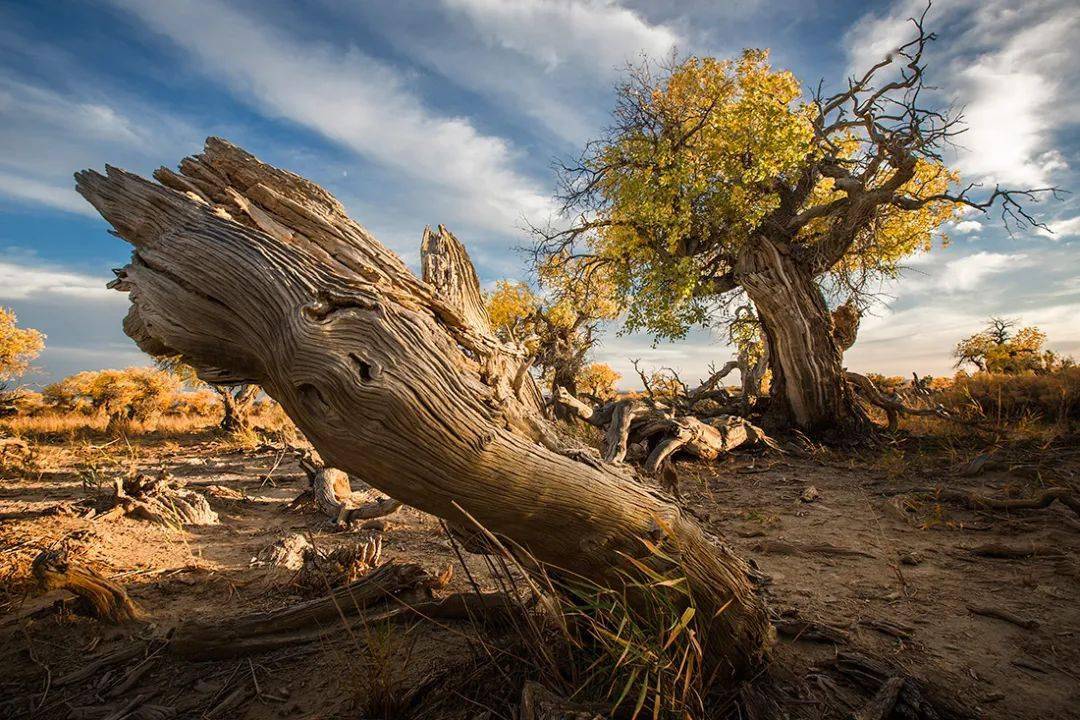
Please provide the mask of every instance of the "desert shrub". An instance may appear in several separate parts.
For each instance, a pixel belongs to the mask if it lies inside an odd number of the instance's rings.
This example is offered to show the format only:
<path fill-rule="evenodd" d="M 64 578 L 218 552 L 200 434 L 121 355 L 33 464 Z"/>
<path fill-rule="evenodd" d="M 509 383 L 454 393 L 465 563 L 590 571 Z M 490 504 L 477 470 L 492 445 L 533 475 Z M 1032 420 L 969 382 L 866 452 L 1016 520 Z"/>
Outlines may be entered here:
<path fill-rule="evenodd" d="M 989 319 L 984 329 L 962 340 L 954 351 L 958 368 L 967 364 L 974 365 L 980 372 L 1013 375 L 1029 373 L 1045 374 L 1068 368 L 1074 364 L 1071 358 L 1060 356 L 1052 351 L 1044 348 L 1047 338 L 1046 334 L 1036 326 L 1027 326 L 1014 331 L 1017 321 L 996 317 Z"/>
<path fill-rule="evenodd" d="M 37 417 L 49 408 L 43 393 L 20 389 L 10 393 L 4 398 L 5 404 L 11 410 L 8 414 L 24 417 Z"/>
<path fill-rule="evenodd" d="M 866 377 L 871 380 L 880 391 L 887 394 L 894 394 L 899 390 L 907 385 L 908 380 L 901 376 L 887 376 L 877 373 L 867 373 Z"/>
<path fill-rule="evenodd" d="M 1021 375 L 981 372 L 970 375 L 958 373 L 950 384 L 937 393 L 938 399 L 945 407 L 957 410 L 973 410 L 984 416 L 1006 420 L 1017 420 L 1021 418 L 1035 416 L 1047 422 L 1055 423 L 1080 420 L 1080 367 L 1066 366 L 1047 373 L 1030 373 Z"/>
<path fill-rule="evenodd" d="M 43 391 L 45 399 L 59 411 L 80 412 L 108 416 L 111 425 L 131 421 L 145 423 L 154 419 L 169 407 L 180 385 L 179 380 L 171 374 L 152 368 L 133 367 L 122 370 L 85 371 L 48 386 Z"/>
<path fill-rule="evenodd" d="M 209 390 L 199 390 L 201 391 L 175 393 L 168 411 L 168 415 L 197 417 L 202 418 L 220 415 L 221 411 L 221 401 L 217 394 Z"/>
<path fill-rule="evenodd" d="M 578 388 L 601 400 L 609 400 L 614 398 L 617 393 L 616 385 L 622 375 L 605 363 L 592 363 L 582 368 L 578 375 Z"/>

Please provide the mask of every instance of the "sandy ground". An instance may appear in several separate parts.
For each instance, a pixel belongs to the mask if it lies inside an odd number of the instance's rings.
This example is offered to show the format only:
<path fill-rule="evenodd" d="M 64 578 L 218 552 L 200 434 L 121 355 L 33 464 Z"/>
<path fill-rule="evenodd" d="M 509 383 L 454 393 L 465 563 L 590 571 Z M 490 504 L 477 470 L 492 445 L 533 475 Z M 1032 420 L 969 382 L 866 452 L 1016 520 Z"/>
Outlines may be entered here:
<path fill-rule="evenodd" d="M 37 478 L 0 480 L 0 718 L 151 717 L 155 705 L 177 717 L 295 718 L 376 717 L 373 695 L 406 695 L 409 687 L 455 667 L 467 675 L 484 662 L 468 627 L 411 626 L 386 637 L 350 638 L 338 633 L 318 643 L 238 660 L 198 663 L 175 660 L 154 640 L 173 625 L 290 605 L 301 598 L 290 588 L 266 584 L 266 570 L 250 564 L 259 551 L 281 536 L 302 531 L 322 548 L 359 543 L 381 533 L 385 558 L 418 563 L 435 574 L 458 562 L 436 519 L 406 507 L 383 528 L 340 532 L 315 513 L 285 510 L 308 482 L 291 457 L 282 459 L 267 482 L 278 453 L 228 451 L 210 436 L 187 440 L 140 440 L 134 448 L 51 446 L 52 467 Z M 975 478 L 958 477 L 945 459 L 902 457 L 876 451 L 858 459 L 829 453 L 805 459 L 769 455 L 736 455 L 711 465 L 679 463 L 683 505 L 753 562 L 767 578 L 769 602 L 789 620 L 776 648 L 770 676 L 788 717 L 849 717 L 870 695 L 817 667 L 842 652 L 869 652 L 952 696 L 983 718 L 1080 718 L 1080 522 L 1060 503 L 1039 511 L 975 512 L 906 491 L 942 484 L 998 497 L 1028 494 L 1047 484 L 1080 485 L 1075 461 L 998 465 Z M 119 473 L 165 468 L 196 491 L 215 484 L 238 490 L 242 500 L 208 495 L 221 524 L 176 530 L 128 519 L 103 523 L 52 513 L 57 505 L 97 492 L 95 483 Z M 64 539 L 73 558 L 122 583 L 147 613 L 147 622 L 115 627 L 59 610 L 34 595 L 27 568 L 40 549 Z M 480 680 L 455 700 L 459 717 L 515 718 L 505 692 L 485 690 Z M 134 643 L 144 648 L 136 658 L 73 682 L 69 676 L 103 655 Z M 1056 552 L 1027 558 L 995 559 L 970 550 L 993 542 L 1014 547 L 1048 546 Z M 969 611 L 971 607 L 1004 610 L 1024 620 L 1027 627 Z M 480 582 L 488 582 L 484 562 L 472 556 L 467 561 Z M 447 591 L 468 589 L 465 573 L 458 571 Z M 125 716 L 125 705 L 139 697 L 142 709 Z M 809 632 L 791 619 L 811 621 Z"/>

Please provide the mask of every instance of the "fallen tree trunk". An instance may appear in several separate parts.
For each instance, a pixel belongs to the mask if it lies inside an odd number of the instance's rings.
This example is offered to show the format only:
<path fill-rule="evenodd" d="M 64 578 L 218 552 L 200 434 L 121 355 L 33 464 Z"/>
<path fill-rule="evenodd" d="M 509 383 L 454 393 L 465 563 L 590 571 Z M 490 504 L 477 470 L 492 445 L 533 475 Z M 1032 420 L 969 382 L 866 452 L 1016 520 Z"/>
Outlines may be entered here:
<path fill-rule="evenodd" d="M 703 419 L 690 415 L 675 415 L 670 408 L 660 403 L 636 399 L 617 400 L 594 407 L 583 402 L 567 390 L 556 387 L 555 401 L 573 415 L 588 423 L 606 431 L 604 459 L 609 462 L 621 462 L 626 459 L 629 447 L 636 443 L 648 444 L 648 454 L 643 466 L 650 473 L 654 473 L 675 453 L 682 452 L 703 460 L 714 460 L 721 454 L 748 443 L 761 442 L 776 447 L 764 432 L 741 417 L 724 415 Z"/>
<path fill-rule="evenodd" d="M 306 179 L 264 164 L 239 148 L 211 137 L 203 154 L 183 160 L 179 174 L 163 169 L 154 174 L 167 188 L 115 168 L 77 173 L 77 189 L 134 248 L 132 263 L 119 273 L 114 288 L 129 291 L 132 304 L 123 329 L 153 355 L 179 354 L 209 383 L 255 383 L 280 404 L 329 465 L 358 476 L 394 498 L 459 525 L 468 525 L 466 513 L 492 532 L 506 536 L 540 561 L 606 586 L 621 587 L 639 562 L 658 572 L 685 576 L 700 622 L 695 623 L 706 661 L 721 684 L 740 676 L 760 663 L 773 635 L 746 564 L 663 497 L 627 479 L 627 473 L 574 452 L 557 452 L 554 429 L 513 393 L 504 393 L 494 356 L 513 352 L 493 337 L 477 330 L 455 305 L 409 272 L 403 262 L 348 217 L 334 197 Z"/>

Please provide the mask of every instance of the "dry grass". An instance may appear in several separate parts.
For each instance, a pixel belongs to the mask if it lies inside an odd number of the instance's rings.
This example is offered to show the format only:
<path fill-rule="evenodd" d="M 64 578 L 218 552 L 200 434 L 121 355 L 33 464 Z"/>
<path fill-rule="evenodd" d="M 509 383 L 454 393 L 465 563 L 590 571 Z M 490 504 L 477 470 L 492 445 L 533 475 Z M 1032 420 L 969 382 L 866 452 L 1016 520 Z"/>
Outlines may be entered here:
<path fill-rule="evenodd" d="M 54 411 L 17 415 L 0 420 L 0 436 L 18 437 L 30 440 L 55 440 L 71 442 L 95 439 L 152 435 L 159 439 L 180 438 L 217 429 L 220 418 L 217 414 L 163 414 L 143 421 L 137 420 L 110 421 L 106 414 L 89 414 L 77 411 Z M 253 429 L 232 434 L 231 440 L 239 448 L 255 447 L 261 440 L 260 433 L 278 434 L 295 432 L 290 420 L 276 403 L 259 403 L 249 417 Z"/>
<path fill-rule="evenodd" d="M 1000 421 L 1020 422 L 1026 419 L 1053 424 L 1059 424 L 1080 421 L 1080 367 L 1066 367 L 1047 374 L 1010 375 L 983 373 L 973 375 L 959 374 L 948 387 L 939 393 L 941 401 L 948 408 L 966 408 L 981 416 Z"/>
<path fill-rule="evenodd" d="M 489 645 L 487 654 L 501 664 L 506 674 L 516 665 L 528 680 L 536 680 L 579 709 L 594 708 L 603 715 L 624 718 L 666 718 L 672 720 L 708 716 L 707 708 L 719 708 L 732 699 L 715 697 L 705 650 L 710 617 L 700 617 L 679 560 L 678 548 L 644 542 L 642 559 L 628 558 L 633 568 L 622 573 L 622 582 L 606 587 L 556 568 L 548 568 L 517 546 L 513 555 L 493 536 L 489 536 L 489 554 L 482 555 L 491 576 L 508 603 L 514 642 L 511 647 Z M 486 629 L 480 624 L 477 635 L 482 638 Z M 658 572 L 653 566 L 669 568 Z"/>
<path fill-rule="evenodd" d="M 216 426 L 217 420 L 211 417 L 180 415 L 166 415 L 145 422 L 133 421 L 111 424 L 105 415 L 87 415 L 79 413 L 43 413 L 35 416 L 17 416 L 4 419 L 0 424 L 0 431 L 7 435 L 29 439 L 56 439 L 72 441 L 107 435 L 139 435 L 155 433 L 165 436 L 189 435 Z"/>

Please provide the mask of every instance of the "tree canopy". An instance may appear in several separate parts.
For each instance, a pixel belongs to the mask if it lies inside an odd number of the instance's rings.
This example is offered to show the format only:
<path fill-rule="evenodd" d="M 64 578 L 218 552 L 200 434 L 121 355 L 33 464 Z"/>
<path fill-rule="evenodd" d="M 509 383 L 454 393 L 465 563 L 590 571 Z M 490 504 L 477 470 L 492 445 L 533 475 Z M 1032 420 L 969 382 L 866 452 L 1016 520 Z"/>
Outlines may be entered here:
<path fill-rule="evenodd" d="M 923 51 L 936 36 L 925 31 L 921 17 L 913 21 L 916 36 L 832 95 L 807 91 L 791 72 L 771 67 L 768 50 L 750 49 L 731 61 L 707 57 L 634 67 L 618 89 L 613 124 L 602 138 L 588 144 L 578 161 L 560 167 L 560 198 L 567 224 L 535 229 L 537 264 L 568 264 L 564 271 L 580 274 L 604 267 L 630 330 L 645 329 L 660 338 L 678 339 L 693 325 L 715 321 L 718 307 L 728 308 L 742 286 L 738 262 L 744 251 L 768 239 L 799 259 L 809 275 L 837 300 L 865 304 L 878 278 L 897 275 L 906 256 L 930 249 L 944 224 L 964 208 L 985 212 L 998 203 L 1008 224 L 1038 225 L 1021 205 L 1055 189 L 1008 190 L 997 187 L 976 199 L 977 185 L 960 186 L 958 173 L 945 164 L 942 149 L 963 130 L 960 116 L 926 104 Z"/>
<path fill-rule="evenodd" d="M 142 367 L 132 367 L 121 370 L 111 369 L 81 372 L 45 387 L 44 394 L 47 401 L 57 406 L 74 410 L 81 409 L 103 413 L 111 418 L 127 418 L 141 421 L 149 419 L 164 411 L 168 407 L 180 385 L 180 379 L 173 374 L 156 368 Z"/>
<path fill-rule="evenodd" d="M 545 294 L 534 292 L 526 283 L 503 280 L 497 283 L 496 288 L 485 298 L 488 315 L 497 335 L 503 340 L 523 344 L 534 359 L 536 366 L 556 384 L 572 389 L 584 369 L 587 356 L 596 341 L 596 333 L 601 322 L 617 317 L 618 306 L 613 299 L 612 287 L 606 274 L 601 272 L 580 276 L 575 272 L 567 272 L 573 263 L 546 263 L 537 274 Z"/>
<path fill-rule="evenodd" d="M 16 314 L 11 309 L 0 307 L 0 382 L 10 381 L 22 375 L 44 347 L 45 335 L 36 329 L 18 327 Z"/>
<path fill-rule="evenodd" d="M 954 353 L 957 359 L 957 368 L 969 363 L 984 372 L 1008 374 L 1019 374 L 1052 370 L 1063 363 L 1071 364 L 1071 360 L 1059 358 L 1053 351 L 1043 349 L 1048 336 L 1036 326 L 1027 326 L 1016 329 L 1016 321 L 998 317 L 989 319 L 984 329 L 962 340 L 957 346 Z"/>
<path fill-rule="evenodd" d="M 836 116 L 841 101 L 808 98 L 793 73 L 771 67 L 767 50 L 747 50 L 735 61 L 694 57 L 656 72 L 650 66 L 637 67 L 618 92 L 614 126 L 605 138 L 589 145 L 579 165 L 564 168 L 562 197 L 568 209 L 581 210 L 579 221 L 572 229 L 544 234 L 539 257 L 552 264 L 572 257 L 580 269 L 607 266 L 618 301 L 628 309 L 627 329 L 645 329 L 662 338 L 681 338 L 692 324 L 707 323 L 719 297 L 738 287 L 733 274 L 742 247 L 764 235 L 780 235 L 813 261 L 813 272 L 842 294 L 860 291 L 872 275 L 894 275 L 904 257 L 931 247 L 935 231 L 955 214 L 959 203 L 947 193 L 959 178 L 927 147 L 915 152 L 893 152 L 881 118 L 858 118 L 868 101 L 857 103 L 852 115 Z"/>

